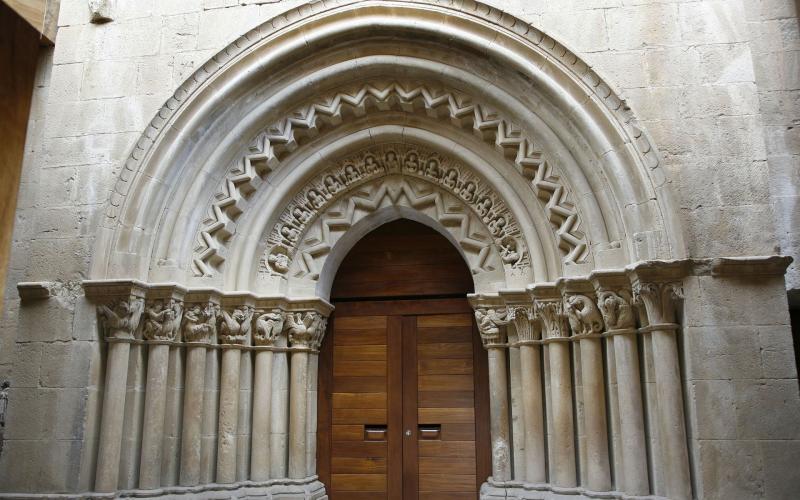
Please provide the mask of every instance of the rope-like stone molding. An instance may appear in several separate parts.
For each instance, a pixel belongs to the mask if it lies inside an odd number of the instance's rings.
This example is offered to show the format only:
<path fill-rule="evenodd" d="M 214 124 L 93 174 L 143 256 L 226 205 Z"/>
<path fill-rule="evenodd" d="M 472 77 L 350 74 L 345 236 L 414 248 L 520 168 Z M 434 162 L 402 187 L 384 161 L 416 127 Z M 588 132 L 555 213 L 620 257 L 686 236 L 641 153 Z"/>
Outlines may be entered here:
<path fill-rule="evenodd" d="M 338 162 L 336 166 L 322 172 L 300 189 L 283 210 L 267 239 L 267 247 L 263 264 L 271 273 L 283 275 L 289 271 L 310 227 L 319 219 L 322 225 L 323 240 L 316 245 L 317 249 L 307 250 L 313 260 L 314 255 L 325 255 L 333 245 L 328 227 L 345 228 L 355 223 L 356 212 L 370 212 L 377 209 L 385 195 L 397 202 L 400 196 L 408 198 L 413 206 L 435 206 L 437 219 L 447 228 L 466 228 L 466 233 L 453 235 L 468 255 L 474 250 L 485 253 L 484 247 L 494 242 L 504 263 L 515 269 L 531 267 L 526 245 L 517 220 L 498 194 L 493 191 L 482 178 L 470 169 L 450 158 L 421 147 L 412 147 L 401 144 L 389 144 L 360 151 Z M 419 195 L 415 187 L 406 183 L 396 186 L 397 193 L 379 189 L 377 193 L 371 193 L 365 184 L 399 175 L 404 179 L 421 179 L 447 192 L 461 202 L 465 208 L 452 212 L 439 192 L 427 188 Z M 468 226 L 471 219 L 478 219 L 490 237 L 487 241 L 474 240 Z M 349 195 L 355 195 L 344 211 L 337 210 L 333 217 L 325 217 L 325 210 L 337 201 Z M 480 261 L 472 272 L 484 270 L 485 264 Z"/>
<path fill-rule="evenodd" d="M 359 115 L 377 109 L 380 113 L 387 109 L 410 112 L 425 112 L 428 116 L 472 130 L 487 143 L 502 150 L 505 157 L 512 160 L 519 173 L 529 182 L 536 196 L 541 202 L 554 231 L 564 262 L 584 262 L 588 254 L 588 246 L 585 235 L 580 229 L 581 221 L 570 191 L 553 165 L 547 161 L 541 148 L 516 125 L 485 104 L 475 102 L 473 97 L 449 89 L 439 90 L 423 85 L 393 82 L 388 84 L 366 83 L 347 91 L 340 91 L 298 108 L 262 132 L 251 142 L 248 153 L 233 165 L 213 199 L 196 237 L 197 243 L 194 252 L 195 275 L 210 276 L 225 260 L 224 248 L 235 233 L 235 223 L 246 208 L 247 202 L 286 156 L 308 139 L 317 135 L 322 128 L 340 125 L 347 110 L 354 110 Z M 368 103 L 377 104 L 376 108 L 368 107 Z"/>

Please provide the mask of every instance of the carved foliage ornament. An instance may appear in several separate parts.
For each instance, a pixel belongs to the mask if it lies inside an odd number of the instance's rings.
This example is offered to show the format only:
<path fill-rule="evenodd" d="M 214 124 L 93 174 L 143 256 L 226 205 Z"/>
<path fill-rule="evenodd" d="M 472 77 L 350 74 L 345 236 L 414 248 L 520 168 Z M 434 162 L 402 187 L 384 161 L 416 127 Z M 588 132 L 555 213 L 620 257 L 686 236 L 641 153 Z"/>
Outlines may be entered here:
<path fill-rule="evenodd" d="M 683 298 L 683 288 L 681 283 L 677 282 L 648 282 L 644 283 L 638 281 L 633 284 L 633 291 L 635 300 L 644 304 L 647 312 L 648 320 L 651 325 L 658 324 L 667 324 L 675 322 L 675 303 L 677 299 Z"/>
<path fill-rule="evenodd" d="M 268 248 L 264 260 L 268 268 L 275 274 L 287 274 L 302 236 L 317 217 L 336 200 L 359 185 L 389 175 L 399 175 L 420 178 L 435 184 L 451 193 L 467 205 L 481 220 L 494 239 L 504 263 L 512 268 L 530 267 L 530 259 L 517 221 L 500 197 L 478 176 L 468 168 L 447 158 L 423 148 L 412 148 L 397 144 L 362 151 L 339 162 L 337 166 L 327 169 L 301 189 L 286 206 L 267 239 Z"/>

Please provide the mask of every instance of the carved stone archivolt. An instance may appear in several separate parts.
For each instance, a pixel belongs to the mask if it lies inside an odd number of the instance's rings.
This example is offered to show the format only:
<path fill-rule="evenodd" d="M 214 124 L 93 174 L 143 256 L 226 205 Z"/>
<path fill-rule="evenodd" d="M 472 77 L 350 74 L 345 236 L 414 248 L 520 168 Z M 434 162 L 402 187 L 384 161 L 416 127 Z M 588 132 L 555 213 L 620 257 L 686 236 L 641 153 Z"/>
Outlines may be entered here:
<path fill-rule="evenodd" d="M 251 142 L 247 153 L 234 163 L 213 200 L 198 235 L 193 261 L 195 275 L 212 276 L 225 259 L 222 249 L 235 232 L 235 222 L 247 206 L 247 200 L 261 186 L 268 175 L 279 167 L 280 162 L 308 135 L 297 131 L 334 126 L 342 122 L 343 113 L 349 110 L 372 111 L 373 107 L 365 105 L 366 101 L 383 103 L 376 108 L 382 111 L 386 108 L 407 111 L 417 109 L 429 111 L 428 115 L 479 131 L 478 135 L 493 147 L 499 147 L 532 189 L 536 198 L 540 200 L 554 231 L 564 262 L 584 262 L 588 255 L 588 243 L 580 225 L 577 207 L 568 188 L 555 167 L 548 161 L 536 142 L 515 124 L 490 107 L 463 93 L 451 90 L 399 82 L 368 82 L 354 88 L 342 90 L 305 105 L 269 127 Z M 342 176 L 332 176 L 323 190 L 312 193 L 311 205 L 323 204 L 328 194 L 362 179 L 365 173 L 351 170 Z M 522 249 L 517 248 L 512 239 L 503 246 L 504 260 L 511 262 L 522 257 Z M 277 254 L 270 264 L 277 268 L 286 268 L 286 260 Z M 446 170 L 438 180 L 445 184 L 457 182 Z M 466 195 L 478 187 L 465 184 Z M 426 173 L 429 167 L 423 164 L 419 166 Z M 300 219 L 305 215 L 301 210 L 296 214 Z M 290 231 L 285 237 L 293 237 Z"/>
<path fill-rule="evenodd" d="M 272 274 L 285 275 L 295 268 L 291 275 L 296 278 L 308 275 L 315 280 L 318 275 L 318 265 L 313 264 L 333 246 L 330 227 L 341 229 L 353 224 L 357 219 L 388 204 L 406 205 L 419 210 L 431 209 L 436 220 L 453 233 L 466 255 L 474 255 L 473 272 L 490 271 L 504 266 L 518 270 L 530 268 L 530 257 L 517 220 L 501 198 L 481 177 L 463 165 L 428 149 L 398 144 L 389 144 L 361 151 L 338 162 L 335 166 L 324 171 L 302 188 L 286 206 L 268 237 L 262 269 Z M 492 265 L 489 258 L 490 251 L 497 255 L 500 263 Z M 302 263 L 294 264 L 299 250 Z"/>

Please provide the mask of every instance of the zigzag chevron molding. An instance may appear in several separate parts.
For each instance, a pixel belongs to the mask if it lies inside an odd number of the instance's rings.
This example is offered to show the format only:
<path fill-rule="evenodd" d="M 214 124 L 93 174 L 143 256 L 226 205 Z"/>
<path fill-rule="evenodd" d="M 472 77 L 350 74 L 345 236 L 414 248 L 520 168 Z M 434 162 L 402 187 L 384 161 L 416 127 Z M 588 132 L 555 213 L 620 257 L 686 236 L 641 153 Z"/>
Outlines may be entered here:
<path fill-rule="evenodd" d="M 500 197 L 477 175 L 469 169 L 428 149 L 400 144 L 388 144 L 361 151 L 338 162 L 336 167 L 326 170 L 304 186 L 286 206 L 267 239 L 267 249 L 262 264 L 262 271 L 299 278 L 308 276 L 316 281 L 323 261 L 339 237 L 356 222 L 385 206 L 408 207 L 427 215 L 447 229 L 462 249 L 474 274 L 500 269 L 504 265 L 517 270 L 530 268 L 530 260 L 519 223 Z"/>
<path fill-rule="evenodd" d="M 247 201 L 270 173 L 275 170 L 286 157 L 304 142 L 319 134 L 321 130 L 339 125 L 349 116 L 391 110 L 405 112 L 423 112 L 428 116 L 454 124 L 464 129 L 472 129 L 478 137 L 500 150 L 505 157 L 513 162 L 519 172 L 530 184 L 551 223 L 565 262 L 584 262 L 588 254 L 588 245 L 580 226 L 580 218 L 570 192 L 555 167 L 547 161 L 544 154 L 534 141 L 514 124 L 489 107 L 462 93 L 445 89 L 439 90 L 428 86 L 394 82 L 386 84 L 371 82 L 349 90 L 341 91 L 299 108 L 258 135 L 250 145 L 249 150 L 231 170 L 211 203 L 198 234 L 193 260 L 195 276 L 213 276 L 225 260 L 228 242 L 235 233 L 237 220 L 246 207 Z"/>

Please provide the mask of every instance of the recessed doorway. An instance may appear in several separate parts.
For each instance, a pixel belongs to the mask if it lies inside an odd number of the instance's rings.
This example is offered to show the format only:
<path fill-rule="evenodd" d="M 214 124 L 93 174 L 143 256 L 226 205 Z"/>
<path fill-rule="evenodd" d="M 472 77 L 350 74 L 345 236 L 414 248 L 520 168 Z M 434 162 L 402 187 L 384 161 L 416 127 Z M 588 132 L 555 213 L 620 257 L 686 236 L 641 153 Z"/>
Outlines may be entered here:
<path fill-rule="evenodd" d="M 383 225 L 360 240 L 340 265 L 331 294 L 336 308 L 320 353 L 318 417 L 318 472 L 332 500 L 399 499 L 475 500 L 481 485 L 490 474 L 487 356 L 481 345 L 466 294 L 472 291 L 472 277 L 460 254 L 446 238 L 425 225 L 404 219 Z"/>

